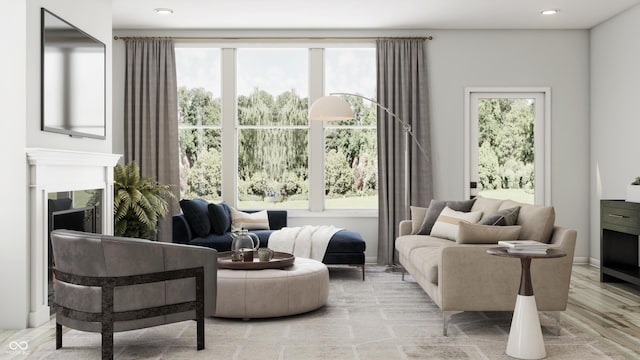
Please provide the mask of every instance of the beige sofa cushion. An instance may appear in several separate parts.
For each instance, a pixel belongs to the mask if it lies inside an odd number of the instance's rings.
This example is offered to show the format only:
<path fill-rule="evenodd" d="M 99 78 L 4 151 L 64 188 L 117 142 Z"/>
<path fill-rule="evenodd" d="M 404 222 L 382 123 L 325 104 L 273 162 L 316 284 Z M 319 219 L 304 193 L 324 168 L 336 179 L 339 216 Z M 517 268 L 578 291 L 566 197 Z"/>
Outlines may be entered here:
<path fill-rule="evenodd" d="M 504 200 L 491 199 L 477 195 L 476 200 L 471 208 L 471 211 L 482 211 L 482 216 L 481 221 L 490 216 L 497 211 Z"/>
<path fill-rule="evenodd" d="M 409 257 L 410 261 L 417 267 L 427 281 L 434 285 L 438 285 L 438 266 L 440 259 L 440 254 L 441 252 L 440 247 L 423 247 L 414 250 Z M 450 242 L 448 243 L 452 244 L 454 243 Z"/>
<path fill-rule="evenodd" d="M 412 226 L 412 230 L 411 234 L 417 234 L 423 222 L 427 212 L 428 208 L 423 207 L 411 206 L 410 205 L 411 214 Z"/>
<path fill-rule="evenodd" d="M 401 255 L 409 258 L 411 252 L 415 249 L 425 247 L 440 247 L 444 245 L 450 245 L 453 243 L 449 240 L 439 238 L 426 235 L 406 235 L 404 236 L 399 236 L 396 240 L 395 247 Z"/>
<path fill-rule="evenodd" d="M 460 222 L 457 241 L 458 244 L 496 244 L 502 240 L 517 240 L 522 227 L 518 225 L 514 226 L 498 226 L 474 224 Z"/>
<path fill-rule="evenodd" d="M 516 202 L 509 200 L 505 200 L 500 206 L 500 210 L 517 206 L 521 207 L 519 212 L 517 224 L 523 226 L 518 239 L 535 240 L 545 243 L 549 243 L 553 230 L 555 219 L 555 212 L 552 206 L 533 205 Z"/>

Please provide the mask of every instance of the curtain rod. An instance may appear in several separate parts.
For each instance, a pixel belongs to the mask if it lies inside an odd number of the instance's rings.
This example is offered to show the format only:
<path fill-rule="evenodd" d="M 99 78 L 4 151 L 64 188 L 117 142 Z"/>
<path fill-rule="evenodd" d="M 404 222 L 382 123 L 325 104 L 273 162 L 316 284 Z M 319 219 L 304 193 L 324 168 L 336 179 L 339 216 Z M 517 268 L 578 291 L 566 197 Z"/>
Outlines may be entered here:
<path fill-rule="evenodd" d="M 347 36 L 339 37 L 270 37 L 269 36 L 263 37 L 210 37 L 206 36 L 200 37 L 198 36 L 188 37 L 177 36 L 179 37 L 145 37 L 125 36 L 121 37 L 116 35 L 112 38 L 115 40 L 148 39 L 179 40 L 383 40 L 406 39 L 414 39 L 433 40 L 433 36 L 415 37 L 357 37 L 359 36 L 351 37 Z"/>

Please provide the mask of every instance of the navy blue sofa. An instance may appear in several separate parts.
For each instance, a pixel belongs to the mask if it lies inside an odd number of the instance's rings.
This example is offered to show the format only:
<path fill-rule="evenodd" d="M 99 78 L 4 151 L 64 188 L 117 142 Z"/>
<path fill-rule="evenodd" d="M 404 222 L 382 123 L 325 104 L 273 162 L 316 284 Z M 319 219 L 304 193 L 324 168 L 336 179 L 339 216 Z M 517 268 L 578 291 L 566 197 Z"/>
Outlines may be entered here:
<path fill-rule="evenodd" d="M 192 228 L 208 220 L 215 222 L 213 218 L 205 219 L 206 215 L 201 213 L 199 218 L 184 206 L 186 200 L 182 200 L 183 213 L 173 215 L 173 242 L 212 248 L 218 251 L 230 251 L 232 239 L 230 225 L 223 231 L 216 232 L 213 225 L 207 234 L 207 228 L 196 230 Z M 343 229 L 334 234 L 327 247 L 323 262 L 328 265 L 352 265 L 362 267 L 363 281 L 365 277 L 365 257 L 366 243 L 359 233 L 349 230 Z M 273 231 L 287 226 L 287 210 L 267 210 L 270 230 L 249 230 L 260 238 L 260 247 L 268 247 L 269 237 Z M 256 211 L 244 211 L 250 213 Z"/>

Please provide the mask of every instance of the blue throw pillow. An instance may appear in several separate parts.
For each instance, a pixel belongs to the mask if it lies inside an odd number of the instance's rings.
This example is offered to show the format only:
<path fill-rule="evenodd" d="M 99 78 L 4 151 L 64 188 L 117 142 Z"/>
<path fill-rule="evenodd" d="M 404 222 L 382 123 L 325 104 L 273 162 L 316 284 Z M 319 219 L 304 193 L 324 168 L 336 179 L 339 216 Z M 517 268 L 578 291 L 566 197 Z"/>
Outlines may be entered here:
<path fill-rule="evenodd" d="M 199 237 L 205 237 L 210 233 L 211 227 L 208 210 L 208 202 L 203 199 L 188 200 L 184 199 L 180 201 L 180 206 L 191 229 Z"/>
<path fill-rule="evenodd" d="M 229 211 L 225 203 L 224 202 L 219 204 L 212 203 L 208 204 L 208 209 L 209 219 L 211 226 L 211 233 L 218 235 L 222 235 L 230 230 L 231 222 Z"/>

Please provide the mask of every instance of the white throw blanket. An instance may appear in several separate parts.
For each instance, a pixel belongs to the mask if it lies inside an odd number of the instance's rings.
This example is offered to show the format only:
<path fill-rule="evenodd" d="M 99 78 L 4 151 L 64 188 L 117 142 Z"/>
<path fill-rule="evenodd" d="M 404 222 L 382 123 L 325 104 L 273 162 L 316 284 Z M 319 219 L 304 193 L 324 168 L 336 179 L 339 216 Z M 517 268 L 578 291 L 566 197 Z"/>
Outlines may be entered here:
<path fill-rule="evenodd" d="M 286 227 L 276 231 L 272 232 L 269 238 L 269 248 L 275 251 L 282 252 L 291 253 L 298 257 L 310 258 L 319 261 L 323 259 L 329 242 L 333 235 L 341 229 L 330 225 L 325 225 L 317 226 L 307 225 L 300 227 Z"/>

